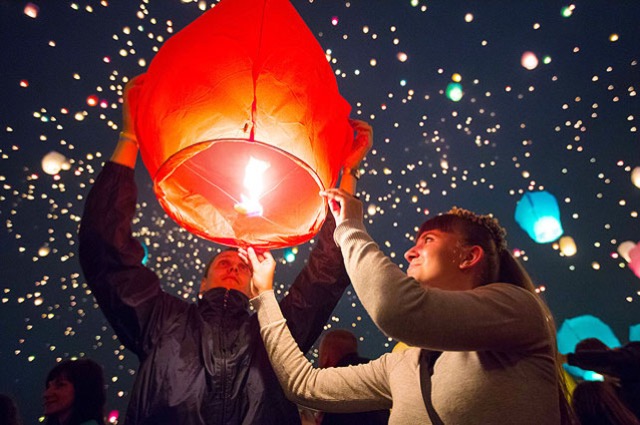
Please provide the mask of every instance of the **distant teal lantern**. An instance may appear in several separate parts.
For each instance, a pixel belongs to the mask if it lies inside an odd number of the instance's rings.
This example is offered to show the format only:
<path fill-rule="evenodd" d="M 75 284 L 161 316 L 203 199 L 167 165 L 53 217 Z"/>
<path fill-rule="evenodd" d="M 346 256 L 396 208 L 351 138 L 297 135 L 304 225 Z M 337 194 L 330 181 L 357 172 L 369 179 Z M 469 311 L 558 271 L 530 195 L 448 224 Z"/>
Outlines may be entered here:
<path fill-rule="evenodd" d="M 149 260 L 149 249 L 146 243 L 142 242 L 140 242 L 143 249 L 144 253 L 143 259 L 141 260 L 141 264 L 146 266 Z"/>
<path fill-rule="evenodd" d="M 296 247 L 292 247 L 294 248 L 287 248 L 284 253 L 284 258 L 286 262 L 290 263 L 294 261 L 295 261 L 297 252 L 298 251 Z"/>
<path fill-rule="evenodd" d="M 464 94 L 463 92 L 462 85 L 456 82 L 451 82 L 453 83 L 449 83 L 446 89 L 446 97 L 455 102 L 457 102 L 461 100 Z"/>
<path fill-rule="evenodd" d="M 563 229 L 560 220 L 559 206 L 555 197 L 547 191 L 541 191 L 537 192 L 526 192 L 517 204 L 515 214 L 515 219 L 520 226 L 527 232 L 532 239 L 538 243 L 547 243 L 557 240 L 563 233 Z"/>
<path fill-rule="evenodd" d="M 629 341 L 636 341 L 640 342 L 640 324 L 638 324 L 630 326 L 629 331 Z"/>

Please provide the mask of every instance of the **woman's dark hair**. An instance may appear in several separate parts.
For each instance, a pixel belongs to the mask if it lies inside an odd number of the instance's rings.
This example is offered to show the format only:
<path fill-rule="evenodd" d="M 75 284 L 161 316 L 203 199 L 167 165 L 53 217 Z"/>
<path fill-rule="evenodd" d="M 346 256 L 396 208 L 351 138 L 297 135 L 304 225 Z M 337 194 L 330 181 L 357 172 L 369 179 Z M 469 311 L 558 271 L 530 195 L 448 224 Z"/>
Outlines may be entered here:
<path fill-rule="evenodd" d="M 521 287 L 537 296 L 534 283 L 528 273 L 507 248 L 505 229 L 501 227 L 496 219 L 487 215 L 479 215 L 467 210 L 454 207 L 449 212 L 432 218 L 423 223 L 418 232 L 418 236 L 427 231 L 436 229 L 448 233 L 454 233 L 461 237 L 464 245 L 471 246 L 480 246 L 484 252 L 483 262 L 477 282 L 479 286 L 495 283 L 506 283 Z M 559 392 L 559 402 L 562 425 L 575 424 L 575 418 L 568 400 L 568 391 L 562 365 L 555 351 L 555 363 Z M 552 314 L 542 299 L 538 297 L 539 302 L 545 313 L 552 343 L 552 349 L 557 350 L 556 330 Z"/>
<path fill-rule="evenodd" d="M 611 383 L 598 381 L 583 381 L 578 384 L 573 393 L 573 406 L 581 425 L 640 425 L 640 420 L 625 406 L 616 393 L 615 389 Z"/>
<path fill-rule="evenodd" d="M 5 394 L 0 394 L 0 424 L 11 425 L 20 425 L 23 423 L 20 416 L 17 406 L 14 399 L 10 396 Z"/>
<path fill-rule="evenodd" d="M 80 359 L 76 360 L 67 360 L 60 363 L 53 368 L 47 375 L 46 384 L 58 378 L 64 378 L 70 382 L 74 388 L 74 399 L 72 408 L 72 412 L 68 425 L 78 425 L 85 421 L 94 420 L 100 425 L 104 425 L 104 408 L 106 400 L 106 394 L 102 367 L 97 363 L 89 359 Z M 59 425 L 58 419 L 54 417 L 49 417 L 47 421 L 48 425 Z"/>

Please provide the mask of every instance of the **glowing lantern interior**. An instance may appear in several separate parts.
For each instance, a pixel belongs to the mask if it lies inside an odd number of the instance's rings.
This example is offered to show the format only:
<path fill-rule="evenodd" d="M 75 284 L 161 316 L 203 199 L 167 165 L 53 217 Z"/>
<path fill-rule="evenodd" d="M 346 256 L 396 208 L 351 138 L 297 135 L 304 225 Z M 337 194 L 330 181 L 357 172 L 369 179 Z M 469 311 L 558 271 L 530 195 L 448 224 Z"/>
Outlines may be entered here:
<path fill-rule="evenodd" d="M 334 75 L 322 49 L 288 0 L 223 0 L 212 9 L 170 39 L 154 59 L 144 79 L 136 106 L 136 128 L 143 160 L 154 181 L 154 189 L 161 205 L 174 220 L 193 233 L 219 243 L 235 246 L 250 245 L 267 248 L 297 245 L 311 238 L 318 230 L 326 215 L 325 201 L 317 194 L 320 190 L 334 185 L 353 143 L 353 132 L 348 121 L 350 105 L 339 95 Z"/>
<path fill-rule="evenodd" d="M 546 243 L 554 241 L 564 234 L 560 219 L 559 207 L 554 196 L 548 192 L 544 191 L 539 192 L 526 192 L 517 205 L 515 213 L 515 219 L 518 223 L 529 235 L 532 239 L 538 243 Z"/>

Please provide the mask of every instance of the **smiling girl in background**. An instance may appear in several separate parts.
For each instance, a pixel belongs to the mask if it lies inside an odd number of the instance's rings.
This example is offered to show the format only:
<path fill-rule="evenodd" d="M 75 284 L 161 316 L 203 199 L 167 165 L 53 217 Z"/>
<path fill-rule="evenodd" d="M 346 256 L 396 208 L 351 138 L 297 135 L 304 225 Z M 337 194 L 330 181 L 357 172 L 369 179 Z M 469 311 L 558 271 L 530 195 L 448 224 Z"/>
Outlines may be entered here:
<path fill-rule="evenodd" d="M 104 407 L 106 399 L 102 366 L 89 359 L 80 359 L 78 360 L 66 360 L 55 366 L 49 373 L 46 380 L 46 387 L 43 395 L 44 403 L 44 413 L 47 418 L 47 424 L 52 425 L 104 425 Z"/>

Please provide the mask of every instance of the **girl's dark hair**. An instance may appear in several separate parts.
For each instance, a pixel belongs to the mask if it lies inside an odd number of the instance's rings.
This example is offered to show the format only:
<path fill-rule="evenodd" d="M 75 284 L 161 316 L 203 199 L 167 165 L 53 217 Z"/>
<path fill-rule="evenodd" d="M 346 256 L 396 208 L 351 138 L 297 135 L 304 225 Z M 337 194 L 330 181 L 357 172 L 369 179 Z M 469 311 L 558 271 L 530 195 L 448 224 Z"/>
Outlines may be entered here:
<path fill-rule="evenodd" d="M 7 425 L 22 425 L 22 421 L 16 404 L 14 399 L 10 396 L 5 394 L 0 394 L 0 423 Z"/>
<path fill-rule="evenodd" d="M 106 400 L 106 394 L 102 367 L 97 363 L 89 359 L 80 359 L 76 360 L 67 360 L 60 363 L 53 368 L 49 373 L 46 380 L 47 383 L 58 378 L 64 378 L 70 382 L 74 388 L 74 399 L 72 409 L 72 413 L 68 425 L 78 425 L 85 421 L 94 420 L 100 425 L 104 425 L 104 408 Z M 58 419 L 54 417 L 49 417 L 47 421 L 48 425 L 59 425 Z"/>
<path fill-rule="evenodd" d="M 583 381 L 578 384 L 573 393 L 573 406 L 581 425 L 640 425 L 640 421 L 636 417 L 623 403 L 618 397 L 612 384 L 608 382 L 590 381 Z"/>
<path fill-rule="evenodd" d="M 464 245 L 469 246 L 479 245 L 484 251 L 484 256 L 477 282 L 479 286 L 495 283 L 508 283 L 523 288 L 537 296 L 534 283 L 528 273 L 507 248 L 506 239 L 506 231 L 501 227 L 496 219 L 487 215 L 479 215 L 467 210 L 454 207 L 449 212 L 432 218 L 423 223 L 418 232 L 418 236 L 429 230 L 438 230 L 449 233 L 454 233 L 461 237 Z M 568 402 L 569 394 L 561 361 L 557 358 L 559 353 L 555 352 L 555 363 L 559 392 L 559 402 L 562 425 L 571 425 L 575 423 L 575 417 Z M 552 343 L 552 349 L 557 350 L 556 330 L 553 318 L 550 311 L 542 299 L 538 297 L 539 302 L 545 313 Z"/>

